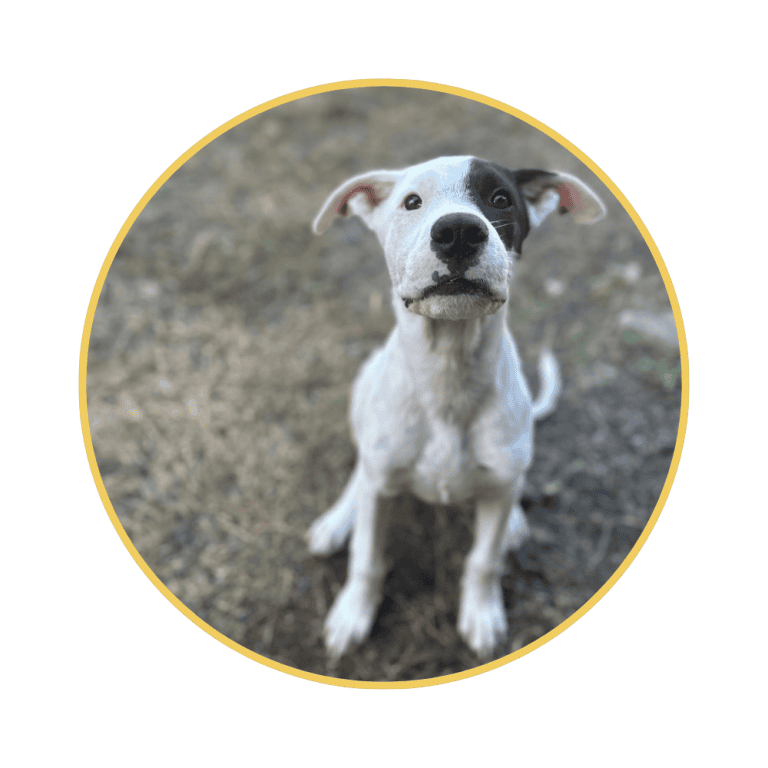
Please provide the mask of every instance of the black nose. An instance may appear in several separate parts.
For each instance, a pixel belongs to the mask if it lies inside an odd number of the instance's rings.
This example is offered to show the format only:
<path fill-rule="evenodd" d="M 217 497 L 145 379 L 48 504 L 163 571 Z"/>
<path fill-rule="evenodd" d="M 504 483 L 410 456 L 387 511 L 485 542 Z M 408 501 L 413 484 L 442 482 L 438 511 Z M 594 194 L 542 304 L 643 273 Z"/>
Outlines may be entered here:
<path fill-rule="evenodd" d="M 476 216 L 464 213 L 453 213 L 440 217 L 433 225 L 431 230 L 432 248 L 440 259 L 447 264 L 452 271 L 459 268 L 467 269 L 471 264 L 481 245 L 488 240 L 488 229 L 484 222 Z"/>

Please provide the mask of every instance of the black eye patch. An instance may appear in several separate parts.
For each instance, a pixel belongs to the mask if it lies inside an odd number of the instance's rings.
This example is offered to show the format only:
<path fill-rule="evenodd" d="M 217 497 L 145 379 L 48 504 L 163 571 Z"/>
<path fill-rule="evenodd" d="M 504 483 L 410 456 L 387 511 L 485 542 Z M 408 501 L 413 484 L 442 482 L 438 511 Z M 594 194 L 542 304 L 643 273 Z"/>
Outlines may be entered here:
<path fill-rule="evenodd" d="M 478 159 L 473 159 L 464 183 L 471 199 L 496 231 L 506 249 L 520 254 L 523 241 L 529 230 L 528 220 L 523 201 L 511 172 L 499 165 Z"/>

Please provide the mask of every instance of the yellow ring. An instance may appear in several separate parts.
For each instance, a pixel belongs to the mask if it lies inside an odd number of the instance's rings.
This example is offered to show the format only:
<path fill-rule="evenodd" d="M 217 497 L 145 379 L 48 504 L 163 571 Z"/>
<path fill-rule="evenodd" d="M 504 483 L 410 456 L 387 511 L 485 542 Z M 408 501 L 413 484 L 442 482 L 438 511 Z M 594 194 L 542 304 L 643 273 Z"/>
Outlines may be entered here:
<path fill-rule="evenodd" d="M 186 151 L 161 175 L 140 200 L 117 235 L 99 274 L 87 312 L 81 348 L 79 371 L 79 395 L 82 427 L 88 460 L 102 501 L 124 545 L 150 580 L 173 605 L 192 621 L 216 639 L 242 654 L 267 666 L 304 679 L 345 687 L 379 689 L 401 689 L 430 686 L 467 678 L 500 667 L 529 653 L 560 634 L 588 612 L 614 585 L 636 557 L 656 523 L 669 494 L 680 460 L 688 417 L 689 397 L 689 376 L 688 355 L 683 323 L 678 301 L 667 269 L 654 242 L 640 217 L 621 192 L 602 170 L 576 147 L 549 127 L 520 111 L 501 102 L 464 89 L 416 80 L 372 79 L 343 81 L 305 89 L 272 100 L 245 112 L 216 129 Z M 151 198 L 174 173 L 200 150 L 225 132 L 256 115 L 283 104 L 313 95 L 337 90 L 386 86 L 437 91 L 482 103 L 518 118 L 550 137 L 574 155 L 597 175 L 629 214 L 652 254 L 664 282 L 676 322 L 680 349 L 682 390 L 679 428 L 670 469 L 653 513 L 634 546 L 611 577 L 592 598 L 571 616 L 542 637 L 508 656 L 462 672 L 425 680 L 394 682 L 350 681 L 307 672 L 273 661 L 243 647 L 204 622 L 171 593 L 147 565 L 125 532 L 114 510 L 98 470 L 90 432 L 86 398 L 86 376 L 88 348 L 94 316 L 103 285 L 118 249 L 133 224 Z"/>

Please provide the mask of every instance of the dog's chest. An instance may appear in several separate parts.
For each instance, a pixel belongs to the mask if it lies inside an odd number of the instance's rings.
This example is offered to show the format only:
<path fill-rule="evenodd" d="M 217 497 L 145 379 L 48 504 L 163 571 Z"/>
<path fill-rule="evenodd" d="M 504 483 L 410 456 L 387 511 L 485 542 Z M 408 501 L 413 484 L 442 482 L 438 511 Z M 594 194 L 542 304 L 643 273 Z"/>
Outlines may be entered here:
<path fill-rule="evenodd" d="M 429 432 L 412 472 L 410 490 L 425 501 L 446 504 L 460 502 L 476 494 L 478 485 L 488 481 L 489 473 L 479 462 L 470 438 L 469 433 L 453 424 L 436 420 L 430 423 Z"/>
<path fill-rule="evenodd" d="M 428 354 L 419 357 L 423 364 L 416 373 L 418 397 L 421 413 L 421 448 L 411 474 L 411 491 L 428 502 L 445 504 L 458 502 L 475 495 L 479 485 L 487 482 L 489 474 L 479 459 L 474 444 L 472 426 L 486 407 L 494 392 L 494 375 L 487 363 L 476 355 L 482 336 L 477 330 L 465 332 L 463 336 L 444 332 L 449 326 L 443 324 L 445 328 L 438 327 Z"/>

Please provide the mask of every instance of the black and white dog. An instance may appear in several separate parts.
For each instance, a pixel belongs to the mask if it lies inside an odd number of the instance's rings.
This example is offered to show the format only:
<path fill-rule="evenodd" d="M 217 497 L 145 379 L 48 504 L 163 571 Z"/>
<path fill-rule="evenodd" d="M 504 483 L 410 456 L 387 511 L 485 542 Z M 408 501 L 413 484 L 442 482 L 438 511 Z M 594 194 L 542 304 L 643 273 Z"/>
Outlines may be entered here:
<path fill-rule="evenodd" d="M 331 194 L 313 224 L 314 232 L 323 233 L 337 215 L 357 215 L 376 235 L 383 248 L 393 287 L 393 302 L 397 323 L 384 347 L 374 352 L 358 373 L 352 392 L 351 419 L 358 455 L 353 473 L 336 505 L 316 520 L 307 534 L 310 551 L 323 556 L 341 548 L 351 532 L 348 577 L 325 622 L 327 653 L 335 659 L 368 636 L 382 595 L 386 522 L 381 499 L 409 491 L 427 502 L 446 504 L 475 499 L 476 511 L 474 542 L 462 576 L 458 632 L 480 658 L 487 658 L 507 631 L 501 583 L 504 555 L 526 539 L 529 527 L 518 503 L 532 454 L 534 420 L 552 411 L 560 389 L 558 365 L 550 352 L 541 353 L 541 394 L 532 402 L 503 310 L 524 238 L 553 211 L 570 212 L 580 224 L 600 220 L 606 211 L 598 198 L 583 182 L 566 174 L 535 170 L 512 170 L 472 157 L 443 157 L 402 170 L 373 171 L 350 179 Z"/>

